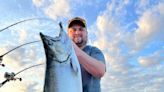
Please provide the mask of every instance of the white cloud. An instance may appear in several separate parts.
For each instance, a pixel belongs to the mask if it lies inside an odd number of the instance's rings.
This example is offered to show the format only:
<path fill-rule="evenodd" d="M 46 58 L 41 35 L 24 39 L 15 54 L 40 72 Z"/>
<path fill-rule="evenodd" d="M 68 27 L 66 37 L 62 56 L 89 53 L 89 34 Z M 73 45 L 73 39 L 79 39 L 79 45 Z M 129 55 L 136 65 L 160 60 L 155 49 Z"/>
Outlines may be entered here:
<path fill-rule="evenodd" d="M 4 61 L 3 59 L 3 63 L 5 63 L 9 65 L 9 66 L 12 65 L 10 66 L 16 65 L 21 66 L 32 63 L 32 62 L 35 63 L 36 63 L 39 55 L 37 54 L 40 49 L 42 49 L 38 46 L 39 44 L 37 43 L 31 43 L 33 44 L 29 44 L 21 47 L 11 52 L 3 57 Z M 11 45 L 8 44 L 8 46 L 5 46 L 2 48 L 3 54 L 16 47 L 20 45 L 16 44 L 18 45 L 13 45 L 9 44 Z M 42 53 L 43 55 L 43 51 L 40 51 L 40 55 Z"/>
<path fill-rule="evenodd" d="M 93 29 L 94 32 L 93 32 L 96 36 L 97 39 L 96 40 L 93 44 L 97 46 L 104 51 L 106 56 L 109 60 L 108 62 L 113 63 L 119 62 L 123 62 L 127 59 L 123 56 L 120 56 L 120 54 L 121 50 L 119 46 L 120 46 L 120 42 L 122 41 L 123 34 L 124 33 L 120 31 L 123 30 L 124 30 L 121 26 L 119 21 L 114 17 L 113 17 L 111 12 L 114 6 L 117 9 L 114 5 L 109 4 L 108 6 L 107 4 L 107 9 L 97 17 L 96 25 L 94 27 L 98 29 Z M 112 4 L 115 4 L 115 2 L 114 0 Z M 120 14 L 116 14 L 118 13 L 116 12 L 115 11 L 116 15 L 118 15 Z M 97 30 L 96 32 L 94 31 Z"/>
<path fill-rule="evenodd" d="M 42 66 L 37 66 L 30 69 L 21 73 L 19 76 L 23 78 L 23 81 L 22 81 L 26 88 L 24 92 L 43 92 L 44 79 L 45 67 L 44 65 L 40 65 Z M 38 71 L 40 72 L 37 72 Z"/>
<path fill-rule="evenodd" d="M 35 41 L 39 39 L 40 41 L 39 32 L 43 32 L 54 36 L 59 34 L 58 33 L 58 32 L 51 31 L 57 28 L 53 26 L 55 25 L 54 21 L 44 20 L 33 20 L 35 21 L 31 21 L 24 23 L 22 23 L 18 25 L 11 27 L 7 35 L 8 36 L 5 40 L 1 42 L 0 49 L 0 55 L 1 55 L 10 50 L 22 44 L 26 44 L 24 43 Z M 4 81 L 6 79 L 4 78 L 3 77 L 5 72 L 14 72 L 16 73 L 21 70 L 35 64 L 39 64 L 45 62 L 45 58 L 42 42 L 36 42 L 38 43 L 34 43 L 26 45 L 25 45 L 15 50 L 8 54 L 3 57 L 3 63 L 7 66 L 3 68 L 0 65 L 0 82 Z M 6 83 L 1 89 L 0 87 L 0 92 L 10 92 L 11 90 L 14 92 L 34 92 L 32 91 L 39 92 L 43 92 L 44 76 L 44 66 L 37 66 L 36 68 L 32 68 L 19 74 L 17 77 L 21 77 L 23 80 L 22 82 L 16 81 L 15 82 L 13 81 Z M 10 87 L 12 89 L 7 89 Z M 30 85 L 34 85 L 34 87 L 32 86 Z M 58 24 L 57 27 L 59 27 Z"/>
<path fill-rule="evenodd" d="M 38 7 L 39 7 L 43 4 L 44 0 L 32 0 L 32 1 L 34 4 L 35 5 Z"/>
<path fill-rule="evenodd" d="M 97 8 L 99 4 L 103 2 L 104 1 L 98 0 L 94 0 L 94 2 L 91 0 L 71 0 L 71 3 L 77 3 L 75 4 L 71 4 L 75 7 L 79 7 L 79 6 L 82 7 L 88 6 L 95 7 L 96 6 Z M 77 5 L 78 5 L 78 6 L 77 6 Z"/>
<path fill-rule="evenodd" d="M 161 63 L 163 60 L 164 62 L 164 57 L 160 56 L 164 53 L 164 51 L 160 50 L 162 51 L 158 51 L 148 56 L 142 56 L 138 58 L 138 61 L 141 65 L 149 67 L 150 65 L 151 67 Z"/>
<path fill-rule="evenodd" d="M 23 30 L 19 30 L 18 32 L 19 36 L 19 39 L 20 37 L 19 42 L 23 43 L 21 42 L 24 42 L 27 38 L 27 31 L 22 29 Z"/>
<path fill-rule="evenodd" d="M 10 91 L 15 92 L 43 92 L 44 76 L 44 65 L 40 66 L 34 67 L 21 73 L 16 76 L 17 77 L 23 78 L 22 79 L 22 81 L 16 80 L 18 81 L 12 81 L 8 82 L 1 87 L 0 91 L 3 92 L 12 92 Z M 0 77 L 1 78 L 0 82 L 1 82 L 6 79 Z M 22 69 L 24 68 L 19 68 Z M 38 71 L 40 72 L 35 72 Z"/>
<path fill-rule="evenodd" d="M 147 11 L 147 9 L 149 9 L 153 7 L 158 4 L 163 3 L 164 3 L 163 0 L 157 0 L 153 1 L 149 0 L 138 0 L 140 1 L 136 1 L 135 4 L 135 9 L 136 7 L 135 11 L 137 14 L 142 15 L 143 12 Z"/>
<path fill-rule="evenodd" d="M 102 90 L 103 92 L 107 92 L 111 89 L 111 92 L 125 92 L 134 91 L 132 92 L 144 91 L 145 87 L 153 90 L 157 90 L 157 88 L 159 92 L 163 89 L 160 87 L 154 87 L 150 85 L 147 81 L 150 80 L 155 82 L 149 82 L 158 86 L 161 86 L 161 84 L 157 84 L 157 80 L 155 80 L 161 77 L 159 76 L 154 76 L 154 72 L 148 73 L 146 72 L 149 70 L 144 70 L 144 68 L 136 67 L 130 64 L 137 61 L 133 61 L 129 60 L 136 56 L 142 50 L 146 47 L 149 46 L 152 41 L 163 41 L 164 39 L 162 34 L 164 34 L 163 27 L 164 18 L 163 7 L 163 3 L 161 4 L 156 5 L 153 7 L 144 11 L 138 19 L 137 22 L 133 21 L 137 24 L 138 28 L 133 32 L 129 32 L 125 30 L 126 25 L 121 25 L 121 20 L 122 16 L 126 16 L 127 11 L 125 7 L 127 7 L 125 6 L 131 2 L 121 3 L 123 4 L 116 2 L 118 1 L 111 1 L 107 6 L 106 10 L 100 13 L 100 14 L 97 18 L 96 22 L 89 31 L 92 31 L 88 33 L 94 34 L 95 38 L 95 40 L 90 42 L 92 43 L 98 47 L 104 52 L 106 59 L 107 65 L 107 69 L 108 69 L 106 74 L 102 80 Z M 163 53 L 158 51 L 153 54 L 149 56 L 144 57 L 144 56 L 139 57 L 139 64 L 147 66 L 149 66 L 154 65 L 149 69 L 153 69 L 159 67 L 158 61 L 159 62 L 163 61 L 161 54 Z M 164 70 L 160 68 L 160 72 Z M 125 45 L 125 48 L 120 46 Z M 154 66 L 155 63 L 158 66 Z M 121 14 L 122 12 L 123 10 L 123 14 Z M 130 86 L 133 85 L 133 87 Z M 134 52 L 136 53 L 131 53 Z"/>
<path fill-rule="evenodd" d="M 25 92 L 25 86 L 26 85 L 22 86 L 23 84 L 19 81 L 13 81 L 9 83 L 7 83 L 2 87 L 0 89 L 1 92 Z"/>
<path fill-rule="evenodd" d="M 51 18 L 55 20 L 59 17 L 69 18 L 68 17 L 70 16 L 71 12 L 71 8 L 68 0 L 57 0 L 59 1 L 55 0 L 52 2 L 54 3 L 52 3 L 47 7 L 45 9 L 45 14 L 46 14 Z"/>
<path fill-rule="evenodd" d="M 156 6 L 152 9 L 150 9 L 144 12 L 143 15 L 142 15 L 137 23 L 138 24 L 138 28 L 135 33 L 134 35 L 134 39 L 133 40 L 135 41 L 132 46 L 135 48 L 133 49 L 139 50 L 146 46 L 149 43 L 153 41 L 160 41 L 164 40 L 164 37 L 161 35 L 164 34 L 164 31 L 161 29 L 164 29 L 163 23 L 164 21 L 164 14 L 163 10 L 164 8 L 163 6 L 164 4 L 160 4 Z"/>
<path fill-rule="evenodd" d="M 123 20 L 127 18 L 127 13 L 131 12 L 126 9 L 129 4 L 133 4 L 133 1 L 127 0 L 122 0 L 118 1 L 112 0 L 107 3 L 106 10 L 100 12 L 97 18 L 96 22 L 89 31 L 89 35 L 93 33 L 94 39 L 90 42 L 99 47 L 103 51 L 106 59 L 107 71 L 105 75 L 102 80 L 102 92 L 132 92 L 142 92 L 146 91 L 155 92 L 163 92 L 163 83 L 164 71 L 163 67 L 160 63 L 163 59 L 161 55 L 164 52 L 158 51 L 154 52 L 153 54 L 149 53 L 149 55 L 143 56 L 138 54 L 153 41 L 163 41 L 164 28 L 163 24 L 164 20 L 164 3 L 159 4 L 150 6 L 149 1 L 138 1 L 135 11 L 139 13 L 137 20 L 133 21 L 138 27 L 132 32 L 127 31 L 125 27 L 130 24 L 127 21 L 125 25 L 121 24 Z M 44 56 L 43 48 L 41 48 L 42 44 L 39 44 L 35 44 L 26 46 L 15 51 L 4 57 L 5 61 L 3 62 L 7 65 L 7 69 L 1 68 L 0 76 L 1 75 L 6 71 L 19 71 L 19 70 L 34 64 L 44 62 L 45 57 L 41 58 L 40 57 Z M 55 20 L 62 18 L 67 18 L 72 15 L 75 11 L 71 11 L 75 8 L 79 7 L 78 4 L 81 7 L 86 6 L 92 7 L 95 3 L 98 4 L 102 1 L 97 0 L 94 2 L 90 0 L 89 1 L 83 0 L 85 1 L 60 0 L 47 0 L 47 2 L 44 0 L 33 0 L 33 4 L 39 8 L 43 9 L 43 12 L 51 18 Z M 17 81 L 8 83 L 0 89 L 0 91 L 5 92 L 10 92 L 11 90 L 17 92 L 30 92 L 34 91 L 38 92 L 42 92 L 43 88 L 44 76 L 44 67 L 40 67 L 33 68 L 21 73 L 19 76 L 23 78 L 22 82 Z M 18 45 L 19 41 L 23 43 L 39 38 L 38 32 L 41 31 L 48 33 L 48 32 L 54 34 L 51 28 L 49 28 L 51 23 L 40 22 L 40 21 L 34 23 L 32 21 L 28 23 L 32 25 L 22 25 L 28 28 L 20 28 L 16 30 L 11 29 L 14 35 L 8 34 L 12 36 L 12 39 L 0 46 L 0 53 L 6 52 L 8 50 Z M 137 57 L 138 61 L 132 60 L 130 60 Z M 150 67 L 140 67 L 140 65 L 147 66 L 152 66 Z M 134 63 L 138 65 L 131 66 Z M 0 79 L 4 79 L 2 75 Z M 130 53 L 134 51 L 136 53 Z"/>
<path fill-rule="evenodd" d="M 45 0 L 47 1 L 43 0 L 33 0 L 33 4 L 38 7 L 36 8 L 39 9 L 46 15 L 42 15 L 46 17 L 47 17 L 47 16 L 54 20 L 58 20 L 59 21 L 63 20 L 63 18 L 65 19 L 71 16 L 72 14 L 72 6 L 70 2 L 72 1 L 70 0 Z"/>

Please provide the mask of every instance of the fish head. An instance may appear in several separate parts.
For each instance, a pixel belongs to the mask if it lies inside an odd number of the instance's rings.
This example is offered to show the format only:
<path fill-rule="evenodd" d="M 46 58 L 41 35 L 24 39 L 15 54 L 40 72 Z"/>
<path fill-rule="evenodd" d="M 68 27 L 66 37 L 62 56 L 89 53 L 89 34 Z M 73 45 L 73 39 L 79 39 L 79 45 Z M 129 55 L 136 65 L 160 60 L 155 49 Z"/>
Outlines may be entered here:
<path fill-rule="evenodd" d="M 54 37 L 47 36 L 41 33 L 40 34 L 44 47 L 47 58 L 48 57 L 60 63 L 65 62 L 67 60 L 71 53 L 72 49 L 72 43 L 67 34 L 61 29 L 59 35 L 60 36 Z"/>

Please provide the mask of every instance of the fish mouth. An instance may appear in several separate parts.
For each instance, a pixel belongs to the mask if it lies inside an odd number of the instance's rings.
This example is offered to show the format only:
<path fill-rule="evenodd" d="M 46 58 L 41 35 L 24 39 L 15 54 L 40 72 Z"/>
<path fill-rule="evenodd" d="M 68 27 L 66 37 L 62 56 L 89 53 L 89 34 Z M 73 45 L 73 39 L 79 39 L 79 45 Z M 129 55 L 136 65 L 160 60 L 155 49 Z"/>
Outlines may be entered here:
<path fill-rule="evenodd" d="M 66 60 L 61 60 L 55 59 L 55 61 L 61 64 L 61 63 L 65 63 L 66 62 L 71 58 L 71 54 L 70 54 L 64 59 Z"/>
<path fill-rule="evenodd" d="M 40 32 L 40 36 L 42 40 L 42 41 L 45 46 L 44 49 L 47 49 L 45 47 L 49 48 L 47 47 L 50 47 L 47 45 L 53 45 L 53 42 L 59 42 L 61 40 L 61 36 L 59 33 L 59 36 L 55 37 L 55 38 L 47 36 Z M 53 59 L 55 61 L 59 63 L 64 63 L 68 61 L 70 58 L 71 54 L 70 52 L 67 56 L 66 54 L 66 57 L 61 59 L 62 58 L 57 57 Z M 50 40 L 51 40 L 51 41 L 50 42 Z"/>
<path fill-rule="evenodd" d="M 41 38 L 44 38 L 44 36 L 40 31 L 39 35 L 40 33 Z"/>

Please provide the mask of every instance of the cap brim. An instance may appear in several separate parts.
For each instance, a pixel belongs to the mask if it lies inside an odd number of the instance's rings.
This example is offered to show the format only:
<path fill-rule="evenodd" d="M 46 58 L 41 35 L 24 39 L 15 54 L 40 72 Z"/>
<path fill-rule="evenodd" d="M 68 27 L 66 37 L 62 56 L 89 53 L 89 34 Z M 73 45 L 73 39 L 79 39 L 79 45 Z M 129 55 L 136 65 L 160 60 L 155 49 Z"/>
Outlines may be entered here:
<path fill-rule="evenodd" d="M 78 24 L 82 26 L 82 27 L 86 27 L 85 23 L 84 23 L 80 20 L 74 20 L 70 22 L 68 28 L 72 27 L 74 24 Z"/>

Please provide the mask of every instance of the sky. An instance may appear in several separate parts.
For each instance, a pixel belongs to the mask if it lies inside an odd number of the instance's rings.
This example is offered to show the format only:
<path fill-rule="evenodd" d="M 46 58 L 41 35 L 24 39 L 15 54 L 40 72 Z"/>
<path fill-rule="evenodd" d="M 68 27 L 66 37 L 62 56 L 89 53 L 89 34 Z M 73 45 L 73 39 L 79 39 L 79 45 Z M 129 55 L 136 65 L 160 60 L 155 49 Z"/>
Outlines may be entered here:
<path fill-rule="evenodd" d="M 58 23 L 61 21 L 66 32 L 67 29 L 67 24 L 70 19 L 77 16 L 84 18 L 87 22 L 88 38 L 88 45 L 92 45 L 97 47 L 102 50 L 105 56 L 106 62 L 106 66 L 107 70 L 105 74 L 101 80 L 101 88 L 102 92 L 164 92 L 164 29 L 164 0 L 1 0 L 0 7 L 0 30 L 16 22 L 27 19 L 34 18 L 47 18 L 47 20 L 33 20 L 18 24 L 5 30 L 0 33 L 0 55 L 1 55 L 15 47 L 28 42 L 39 40 L 39 32 L 42 32 L 48 35 L 53 36 L 58 36 Z M 4 81 L 4 72 L 17 72 L 23 69 L 32 65 L 43 63 L 45 62 L 45 57 L 43 48 L 41 42 L 38 42 L 24 46 L 8 54 L 3 57 L 3 62 L 7 67 L 0 67 L 0 82 Z M 21 73 L 17 77 L 23 78 L 23 81 L 12 81 L 7 83 L 2 87 L 0 88 L 0 92 L 43 92 L 44 74 L 44 64 L 30 69 Z"/>

